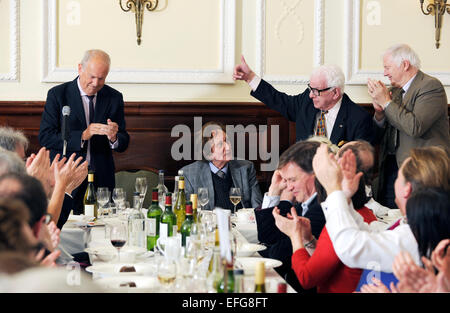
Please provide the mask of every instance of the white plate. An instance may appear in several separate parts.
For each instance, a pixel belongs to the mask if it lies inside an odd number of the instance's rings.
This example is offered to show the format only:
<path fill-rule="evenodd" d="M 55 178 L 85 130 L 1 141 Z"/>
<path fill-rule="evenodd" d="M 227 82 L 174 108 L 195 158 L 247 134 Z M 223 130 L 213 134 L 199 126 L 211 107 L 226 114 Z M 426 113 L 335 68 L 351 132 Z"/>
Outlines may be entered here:
<path fill-rule="evenodd" d="M 278 260 L 274 259 L 258 257 L 236 257 L 234 266 L 238 269 L 243 269 L 245 274 L 254 273 L 257 262 L 263 261 L 265 263 L 265 267 L 266 269 L 278 267 L 282 265 L 282 262 Z"/>
<path fill-rule="evenodd" d="M 156 265 L 149 263 L 104 263 L 100 264 L 96 264 L 92 266 L 87 267 L 86 271 L 101 277 L 112 276 L 128 276 L 151 275 L 156 275 Z M 134 266 L 136 272 L 120 272 L 120 269 L 124 266 Z"/>
<path fill-rule="evenodd" d="M 158 290 L 160 286 L 157 277 L 139 276 L 134 276 L 120 276 L 106 277 L 95 280 L 95 283 L 106 289 L 113 289 L 122 292 L 134 292 L 132 291 L 141 292 L 154 292 Z M 119 285 L 128 283 L 132 282 L 136 285 L 136 287 L 124 286 Z"/>
<path fill-rule="evenodd" d="M 241 243 L 243 244 L 238 244 L 236 256 L 239 257 L 249 257 L 255 254 L 256 252 L 261 251 L 266 249 L 266 246 L 258 244 L 250 243 Z"/>

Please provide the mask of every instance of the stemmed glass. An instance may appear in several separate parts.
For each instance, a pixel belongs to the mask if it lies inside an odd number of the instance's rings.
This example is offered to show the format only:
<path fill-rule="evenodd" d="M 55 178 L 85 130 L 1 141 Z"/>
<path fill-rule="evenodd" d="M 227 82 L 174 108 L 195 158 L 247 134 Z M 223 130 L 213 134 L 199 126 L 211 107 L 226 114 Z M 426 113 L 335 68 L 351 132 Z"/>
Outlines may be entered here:
<path fill-rule="evenodd" d="M 118 208 L 122 208 L 122 205 L 125 201 L 125 191 L 122 189 L 124 188 L 114 188 L 112 195 L 112 198 L 114 202 Z"/>
<path fill-rule="evenodd" d="M 110 239 L 111 243 L 118 251 L 118 262 L 120 262 L 120 249 L 126 244 L 127 238 L 127 234 L 128 236 L 126 225 L 122 224 L 123 223 L 119 223 L 117 224 L 111 225 L 110 234 Z"/>
<path fill-rule="evenodd" d="M 135 184 L 135 188 L 136 192 L 139 192 L 140 204 L 140 209 L 142 209 L 143 204 L 147 190 L 147 182 L 146 177 L 137 177 L 136 180 Z"/>
<path fill-rule="evenodd" d="M 232 213 L 234 214 L 236 211 L 236 207 L 241 201 L 241 193 L 240 188 L 237 188 L 233 187 L 231 188 L 230 189 L 229 196 L 230 200 L 233 204 L 234 206 L 234 210 Z"/>
<path fill-rule="evenodd" d="M 201 210 L 204 210 L 204 208 L 209 201 L 208 189 L 204 187 L 200 187 L 199 189 L 198 187 L 198 203 L 200 204 Z M 198 212 L 198 214 L 199 216 L 201 212 Z"/>
<path fill-rule="evenodd" d="M 99 208 L 100 210 L 100 216 L 106 215 L 107 212 L 104 211 L 106 211 L 105 206 L 109 201 L 110 197 L 110 192 L 108 188 L 106 187 L 98 187 L 97 192 L 97 200 L 100 206 Z"/>

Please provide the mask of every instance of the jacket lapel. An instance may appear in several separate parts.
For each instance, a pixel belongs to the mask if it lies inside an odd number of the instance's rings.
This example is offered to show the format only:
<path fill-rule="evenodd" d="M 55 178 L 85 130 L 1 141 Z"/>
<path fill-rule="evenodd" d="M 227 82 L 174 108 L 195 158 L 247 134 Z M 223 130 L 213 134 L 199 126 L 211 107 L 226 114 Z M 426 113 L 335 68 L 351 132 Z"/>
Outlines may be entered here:
<path fill-rule="evenodd" d="M 212 174 L 208 162 L 201 162 L 202 166 L 200 170 L 201 176 L 201 181 L 200 179 L 202 186 L 200 187 L 207 187 L 210 201 L 208 202 L 207 207 L 211 210 L 213 210 L 215 201 L 214 195 L 214 191 L 212 178 Z M 195 193 L 199 192 L 196 189 Z"/>
<path fill-rule="evenodd" d="M 233 186 L 241 189 L 241 194 L 243 194 L 244 193 L 242 189 L 243 187 L 242 180 L 242 176 L 240 171 L 233 166 L 233 162 L 231 160 L 228 164 L 228 165 L 231 175 L 233 182 Z"/>
<path fill-rule="evenodd" d="M 110 103 L 108 95 L 104 88 L 102 88 L 97 94 L 97 96 L 94 115 L 94 122 L 99 123 L 106 123 L 109 117 L 105 116 L 105 112 L 109 112 Z"/>
<path fill-rule="evenodd" d="M 345 138 L 345 123 L 347 118 L 348 112 L 348 103 L 345 94 L 342 99 L 341 106 L 340 108 L 334 125 L 332 131 L 330 138 L 330 141 L 337 144 L 341 141 L 342 138 Z"/>
<path fill-rule="evenodd" d="M 414 93 L 410 91 L 417 90 L 418 90 L 417 85 L 419 85 L 423 79 L 423 73 L 420 71 L 419 70 L 416 76 L 412 82 L 409 88 L 404 97 L 402 102 L 403 106 L 407 107 L 408 109 L 412 109 L 407 106 L 408 103 L 411 103 L 411 100 L 414 94 Z"/>
<path fill-rule="evenodd" d="M 86 119 L 83 105 L 80 93 L 77 82 L 78 77 L 68 85 L 66 94 L 67 98 L 66 99 L 66 103 L 70 106 L 72 114 L 74 114 L 79 121 L 81 122 L 83 129 L 87 129 Z"/>

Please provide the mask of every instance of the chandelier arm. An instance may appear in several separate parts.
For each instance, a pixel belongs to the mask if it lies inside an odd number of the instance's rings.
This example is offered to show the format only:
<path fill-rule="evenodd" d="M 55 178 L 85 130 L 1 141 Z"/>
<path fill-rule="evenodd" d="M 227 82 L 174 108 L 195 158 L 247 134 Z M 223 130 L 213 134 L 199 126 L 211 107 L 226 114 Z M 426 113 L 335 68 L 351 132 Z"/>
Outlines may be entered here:
<path fill-rule="evenodd" d="M 144 0 L 145 6 L 146 7 L 148 11 L 152 11 L 156 9 L 158 5 L 158 0 Z"/>
<path fill-rule="evenodd" d="M 135 9 L 136 7 L 136 5 L 134 1 L 132 0 L 127 0 L 126 5 L 125 3 L 126 8 L 124 8 L 122 4 L 122 0 L 119 0 L 119 2 L 121 9 L 125 12 L 129 12 L 133 7 L 133 5 Z"/>

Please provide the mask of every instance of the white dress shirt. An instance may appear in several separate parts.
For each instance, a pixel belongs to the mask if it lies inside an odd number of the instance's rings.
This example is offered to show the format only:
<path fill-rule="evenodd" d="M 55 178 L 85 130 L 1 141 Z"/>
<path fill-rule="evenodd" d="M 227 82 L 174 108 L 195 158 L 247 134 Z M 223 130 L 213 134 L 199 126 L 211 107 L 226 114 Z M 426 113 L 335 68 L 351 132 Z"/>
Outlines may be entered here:
<path fill-rule="evenodd" d="M 417 242 L 408 224 L 404 223 L 391 230 L 375 232 L 369 226 L 357 212 L 348 205 L 345 195 L 342 191 L 335 191 L 327 197 L 327 199 L 322 205 L 326 221 L 326 227 L 336 253 L 341 261 L 347 266 L 353 268 L 372 269 L 377 268 L 377 270 L 391 273 L 394 259 L 401 251 L 407 251 L 412 257 L 416 264 L 421 265 Z"/>
<path fill-rule="evenodd" d="M 78 77 L 77 82 L 77 83 L 80 94 L 81 97 L 84 110 L 86 122 L 86 125 L 89 126 L 89 100 L 88 96 L 83 90 L 81 87 L 80 83 L 80 79 Z M 89 165 L 90 163 L 90 141 L 88 141 L 88 143 L 86 159 Z M 113 149 L 117 148 L 119 143 L 117 137 L 117 140 L 113 143 L 110 142 L 110 146 L 112 150 Z M 94 110 L 95 112 L 95 107 L 97 98 L 97 94 L 95 94 L 93 100 Z M 82 140 L 81 145 L 82 149 L 86 141 L 83 140 Z"/>

